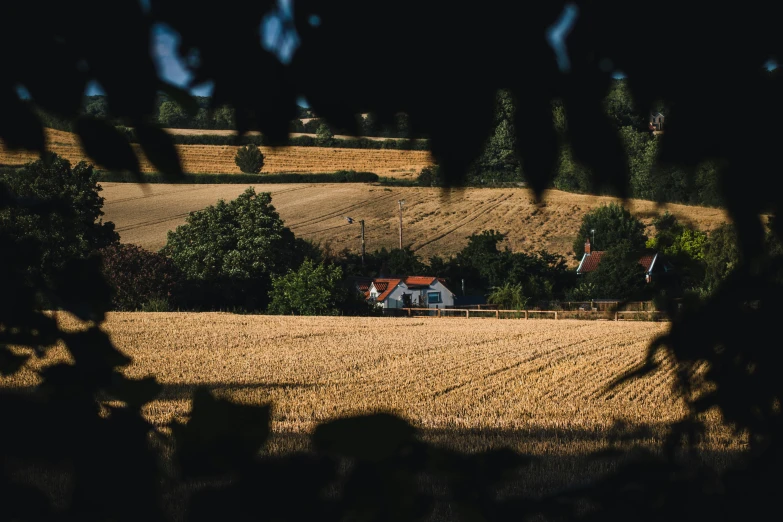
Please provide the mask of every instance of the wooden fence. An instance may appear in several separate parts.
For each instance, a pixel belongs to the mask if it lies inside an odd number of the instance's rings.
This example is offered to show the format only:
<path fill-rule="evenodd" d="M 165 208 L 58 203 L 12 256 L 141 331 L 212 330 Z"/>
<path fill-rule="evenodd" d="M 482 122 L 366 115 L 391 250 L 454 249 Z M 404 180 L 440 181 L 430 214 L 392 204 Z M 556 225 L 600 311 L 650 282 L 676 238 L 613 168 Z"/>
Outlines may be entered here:
<path fill-rule="evenodd" d="M 396 309 L 384 309 L 386 315 L 414 317 L 453 317 L 476 318 L 480 317 L 502 319 L 516 318 L 521 319 L 554 319 L 611 320 L 617 321 L 628 320 L 669 321 L 667 315 L 661 311 L 606 311 L 584 310 L 516 310 L 480 309 L 429 308 L 400 308 Z"/>

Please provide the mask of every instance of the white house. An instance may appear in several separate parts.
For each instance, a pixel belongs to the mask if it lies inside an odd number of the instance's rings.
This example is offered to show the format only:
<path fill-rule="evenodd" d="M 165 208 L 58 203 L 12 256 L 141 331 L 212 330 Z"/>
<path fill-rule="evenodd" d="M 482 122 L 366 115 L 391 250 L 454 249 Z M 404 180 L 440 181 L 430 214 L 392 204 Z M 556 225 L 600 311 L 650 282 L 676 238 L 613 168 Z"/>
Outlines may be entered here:
<path fill-rule="evenodd" d="M 377 278 L 372 280 L 365 294 L 367 298 L 383 308 L 404 308 L 408 307 L 425 308 L 438 308 L 453 307 L 455 295 L 445 286 L 443 280 L 434 277 L 420 276 L 408 276 L 396 278 Z"/>
<path fill-rule="evenodd" d="M 658 134 L 662 132 L 664 124 L 664 115 L 659 112 L 651 113 L 650 118 L 649 126 L 650 130 L 652 130 L 654 134 Z"/>

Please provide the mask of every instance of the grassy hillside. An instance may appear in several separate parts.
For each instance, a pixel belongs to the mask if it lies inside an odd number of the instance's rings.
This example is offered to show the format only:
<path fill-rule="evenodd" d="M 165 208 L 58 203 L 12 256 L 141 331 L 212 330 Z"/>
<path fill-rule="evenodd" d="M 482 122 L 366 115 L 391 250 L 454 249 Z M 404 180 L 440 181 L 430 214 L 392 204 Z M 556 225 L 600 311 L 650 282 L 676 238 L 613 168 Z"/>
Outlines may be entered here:
<path fill-rule="evenodd" d="M 366 249 L 395 248 L 398 244 L 398 200 L 405 199 L 403 218 L 403 241 L 425 258 L 435 255 L 448 256 L 464 248 L 468 235 L 492 228 L 508 234 L 508 246 L 515 251 L 533 252 L 543 248 L 569 257 L 574 236 L 584 214 L 593 208 L 615 199 L 553 191 L 548 192 L 543 206 L 534 206 L 532 194 L 528 189 L 467 189 L 447 191 L 435 188 L 392 188 L 362 184 L 318 184 L 266 185 L 254 184 L 257 191 L 271 191 L 273 205 L 297 236 L 308 238 L 337 250 L 346 247 L 358 252 L 360 245 L 360 229 L 358 224 L 348 225 L 343 216 L 366 220 Z M 220 198 L 231 200 L 247 188 L 239 184 L 185 185 L 154 184 L 144 187 L 134 184 L 104 183 L 105 218 L 115 223 L 123 241 L 156 250 L 165 244 L 166 232 L 185 222 L 188 213 L 215 203 Z M 709 230 L 728 220 L 725 212 L 719 209 L 671 204 L 659 206 L 652 202 L 631 199 L 629 209 L 647 223 L 666 208 L 684 222 Z"/>
<path fill-rule="evenodd" d="M 409 179 L 414 179 L 423 167 L 432 164 L 430 153 L 426 151 L 393 150 L 389 149 L 377 150 L 293 146 L 276 148 L 261 147 L 265 157 L 264 173 L 320 173 L 347 170 L 373 172 L 381 176 Z M 183 164 L 183 170 L 188 173 L 241 173 L 234 161 L 237 147 L 213 145 L 177 145 Z M 75 134 L 47 128 L 47 140 L 49 149 L 74 163 L 88 159 L 84 153 Z M 33 153 L 10 151 L 0 141 L 0 164 L 17 165 L 37 159 L 37 154 Z M 141 161 L 141 172 L 156 172 L 155 168 L 146 160 L 138 145 L 132 145 Z M 201 134 L 212 133 L 216 131 L 201 131 Z"/>

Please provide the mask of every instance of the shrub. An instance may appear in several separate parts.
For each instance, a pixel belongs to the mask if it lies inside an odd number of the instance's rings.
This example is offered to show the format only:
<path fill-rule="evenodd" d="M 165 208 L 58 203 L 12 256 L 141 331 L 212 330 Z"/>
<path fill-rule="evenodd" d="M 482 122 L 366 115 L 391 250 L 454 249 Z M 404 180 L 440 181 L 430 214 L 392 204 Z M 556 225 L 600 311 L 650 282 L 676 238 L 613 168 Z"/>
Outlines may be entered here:
<path fill-rule="evenodd" d="M 325 123 L 321 123 L 318 128 L 316 132 L 317 137 L 316 139 L 319 145 L 326 146 L 330 146 L 334 138 L 334 134 L 330 128 Z"/>
<path fill-rule="evenodd" d="M 264 156 L 257 146 L 248 144 L 239 148 L 235 157 L 235 163 L 243 173 L 254 174 L 258 174 L 262 170 L 264 163 Z"/>
<path fill-rule="evenodd" d="M 148 251 L 134 245 L 126 244 L 115 244 L 100 250 L 103 274 L 113 291 L 112 304 L 114 309 L 124 311 L 144 310 L 153 307 L 161 311 L 167 310 L 174 301 L 176 292 L 181 284 L 181 273 L 170 259 L 160 254 Z"/>
<path fill-rule="evenodd" d="M 487 299 L 487 303 L 498 305 L 503 309 L 508 310 L 521 310 L 526 308 L 529 298 L 525 297 L 523 288 L 521 284 L 515 284 L 507 283 L 502 286 L 493 287 L 492 292 Z"/>
<path fill-rule="evenodd" d="M 332 265 L 315 264 L 312 260 L 306 259 L 296 271 L 290 271 L 284 276 L 273 278 L 269 309 L 271 313 L 295 315 L 338 315 L 340 304 L 344 299 L 344 289 L 341 284 L 342 276 L 342 271 L 340 267 Z"/>
<path fill-rule="evenodd" d="M 154 298 L 149 301 L 141 306 L 141 312 L 168 312 L 171 308 L 168 300 L 163 298 Z"/>
<path fill-rule="evenodd" d="M 443 180 L 440 174 L 440 170 L 438 166 L 427 166 L 422 169 L 417 178 L 417 182 L 419 186 L 430 187 L 437 187 L 443 185 Z"/>

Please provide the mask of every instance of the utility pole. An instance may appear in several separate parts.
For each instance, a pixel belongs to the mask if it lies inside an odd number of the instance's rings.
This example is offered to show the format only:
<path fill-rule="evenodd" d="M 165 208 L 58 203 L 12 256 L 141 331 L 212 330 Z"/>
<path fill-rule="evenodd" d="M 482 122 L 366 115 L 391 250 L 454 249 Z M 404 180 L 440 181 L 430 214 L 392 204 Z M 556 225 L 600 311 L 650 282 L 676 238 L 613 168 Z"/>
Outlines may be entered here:
<path fill-rule="evenodd" d="M 398 200 L 399 208 L 399 248 L 402 249 L 403 247 L 403 240 L 402 217 L 402 211 L 403 205 L 405 202 L 404 198 L 403 200 Z"/>
<path fill-rule="evenodd" d="M 364 266 L 365 250 L 365 220 L 361 219 L 359 222 L 361 226 L 361 260 L 362 266 Z M 354 224 L 354 218 L 347 216 L 343 216 L 346 221 L 350 224 Z"/>
<path fill-rule="evenodd" d="M 362 266 L 364 266 L 365 258 L 365 222 L 362 218 L 362 220 L 360 220 L 361 230 L 361 260 Z"/>

